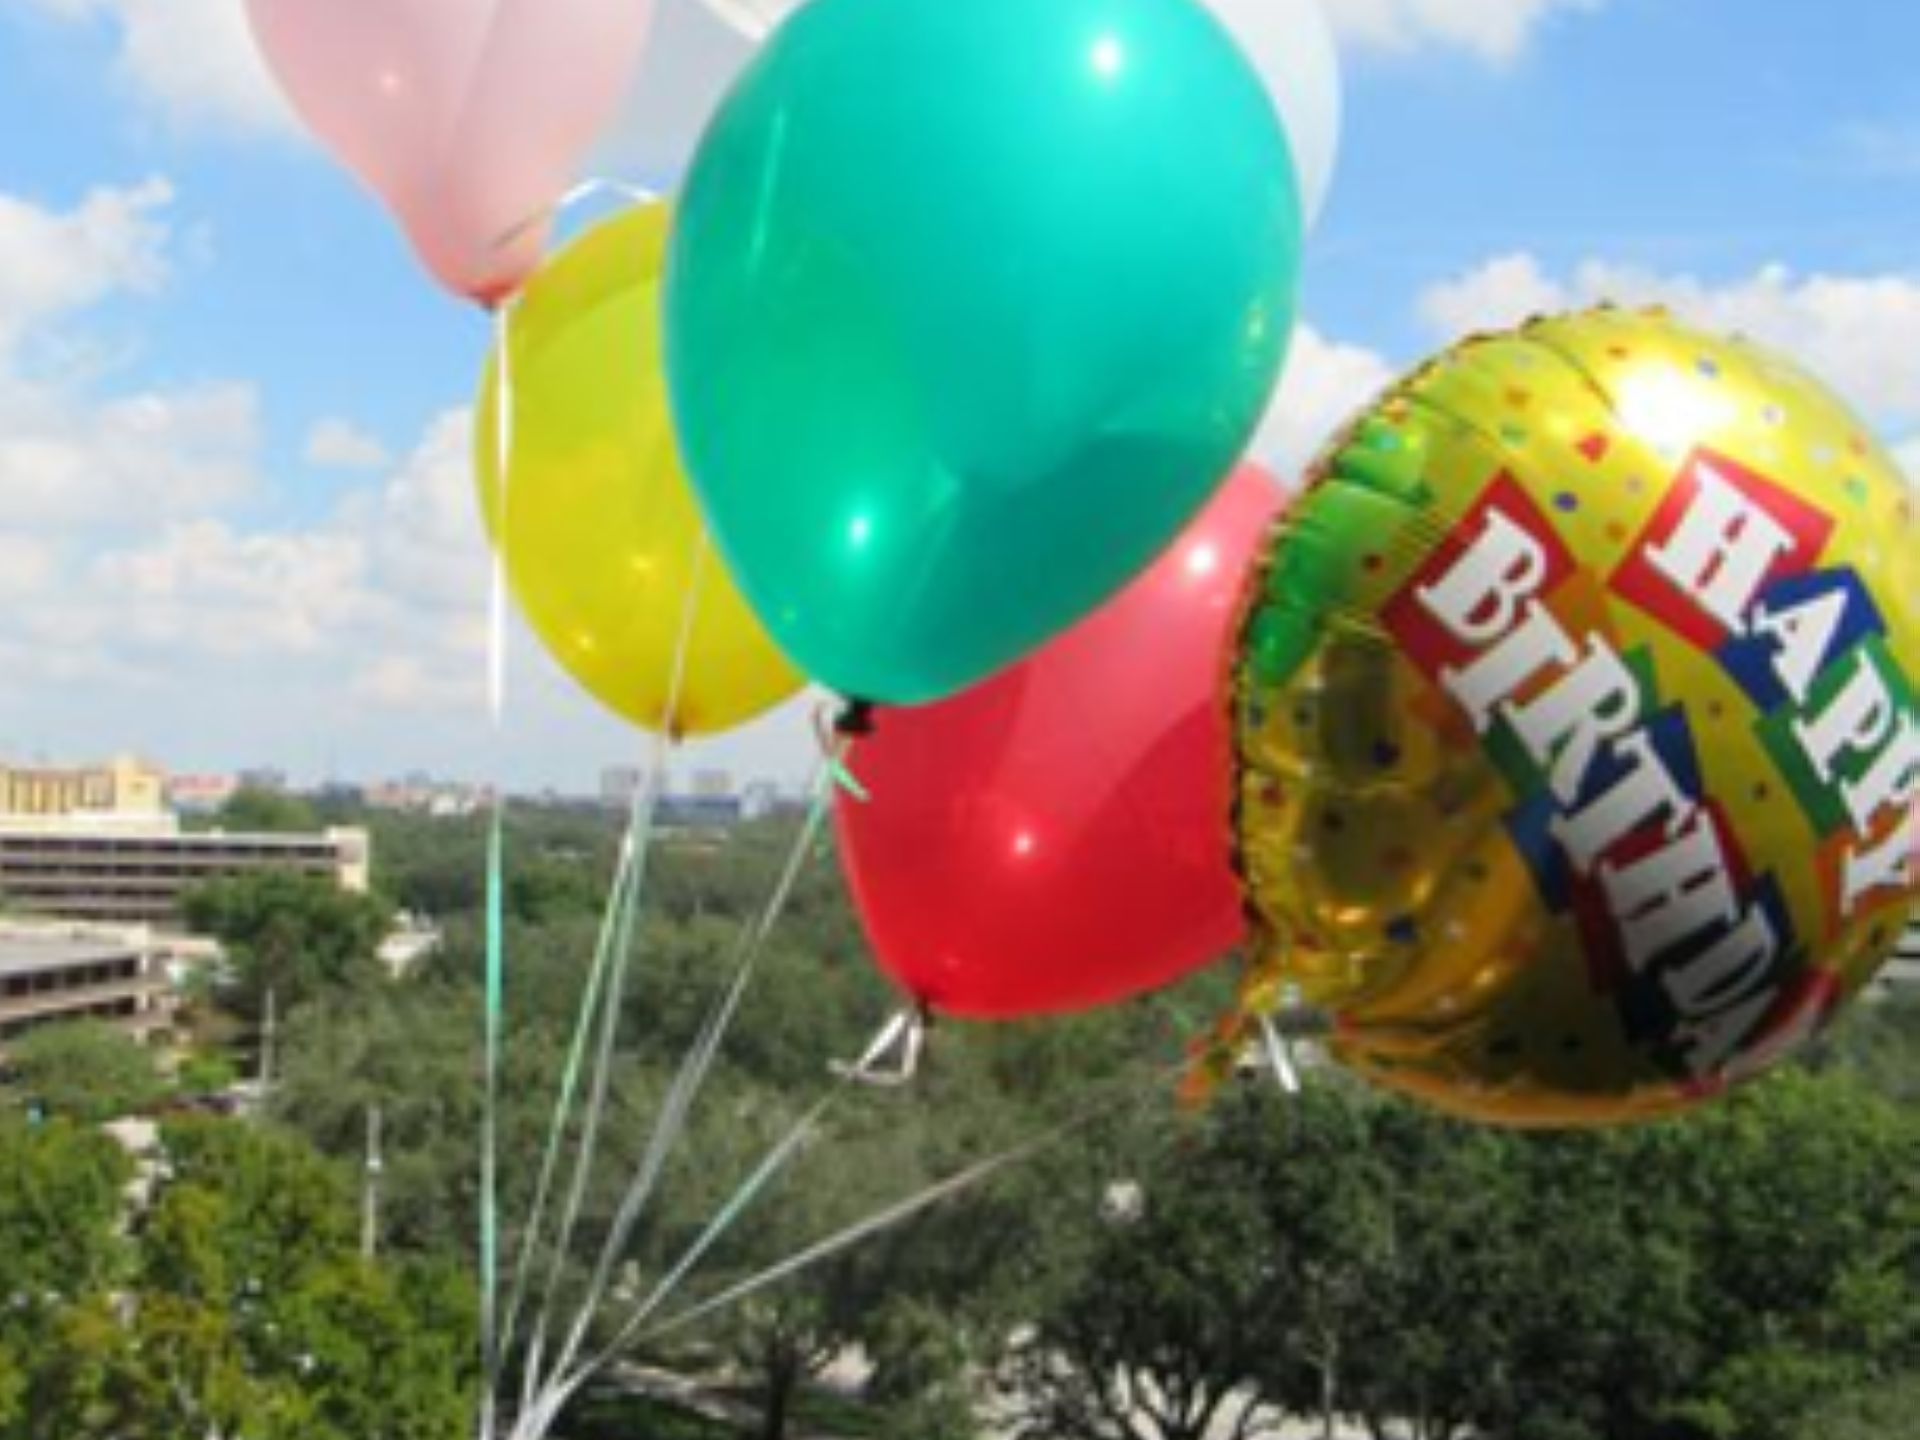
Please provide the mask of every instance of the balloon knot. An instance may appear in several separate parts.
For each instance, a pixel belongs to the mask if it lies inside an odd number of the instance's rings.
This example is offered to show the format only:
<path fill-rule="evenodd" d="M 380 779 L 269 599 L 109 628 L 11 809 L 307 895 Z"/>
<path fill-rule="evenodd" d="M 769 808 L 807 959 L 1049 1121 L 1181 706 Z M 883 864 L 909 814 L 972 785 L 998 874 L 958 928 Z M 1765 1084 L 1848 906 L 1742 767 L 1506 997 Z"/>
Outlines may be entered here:
<path fill-rule="evenodd" d="M 840 735 L 855 738 L 865 738 L 871 736 L 876 730 L 875 707 L 871 701 L 854 699 L 847 702 L 833 721 L 833 730 Z"/>

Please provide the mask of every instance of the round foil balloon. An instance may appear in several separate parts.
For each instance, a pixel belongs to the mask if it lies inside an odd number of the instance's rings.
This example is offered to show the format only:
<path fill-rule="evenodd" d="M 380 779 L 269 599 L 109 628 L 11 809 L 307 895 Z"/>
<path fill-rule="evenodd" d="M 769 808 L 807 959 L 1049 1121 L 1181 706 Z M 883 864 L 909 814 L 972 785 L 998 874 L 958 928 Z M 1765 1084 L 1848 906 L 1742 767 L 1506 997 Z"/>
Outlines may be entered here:
<path fill-rule="evenodd" d="M 1331 450 L 1252 579 L 1234 684 L 1240 859 L 1257 933 L 1247 1004 L 1258 1008 L 1287 984 L 1336 1012 L 1338 1056 L 1382 1083 L 1464 1115 L 1510 1124 L 1599 1124 L 1673 1111 L 1760 1069 L 1813 1032 L 1872 975 L 1909 921 L 1920 845 L 1920 540 L 1914 495 L 1856 417 L 1818 383 L 1762 348 L 1699 334 L 1662 315 L 1601 311 L 1468 342 L 1406 381 Z"/>
<path fill-rule="evenodd" d="M 499 462 L 499 365 L 490 362 L 477 409 L 475 449 L 482 506 L 522 611 L 553 657 L 587 690 L 616 712 L 644 727 L 688 736 L 720 731 L 744 722 L 794 694 L 805 683 L 760 627 L 708 542 L 699 510 L 679 466 L 660 367 L 659 286 L 668 225 L 666 205 L 636 207 L 582 235 L 534 277 L 509 320 L 510 458 L 503 492 Z"/>
<path fill-rule="evenodd" d="M 783 647 L 814 678 L 849 697 L 906 705 L 948 696 L 1012 662 L 1116 593 L 1191 521 L 1234 464 L 1267 404 L 1290 336 L 1301 224 L 1292 165 L 1273 105 L 1227 32 L 1189 0 L 812 0 L 780 25 L 705 134 L 685 191 L 666 287 L 667 356 L 675 414 L 691 477 L 740 584 Z"/>
<path fill-rule="evenodd" d="M 1240 582 L 1280 501 L 1272 478 L 1249 467 L 1236 474 L 1171 549 L 1109 604 L 1007 671 L 947 702 L 879 714 L 875 733 L 857 744 L 850 761 L 872 798 L 838 800 L 840 847 L 865 926 L 882 965 L 917 1001 L 941 1012 L 982 1019 L 1065 1011 L 1116 1001 L 1171 981 L 1230 952 L 1244 930 L 1228 832 L 1230 739 L 1217 688 L 1230 651 Z"/>

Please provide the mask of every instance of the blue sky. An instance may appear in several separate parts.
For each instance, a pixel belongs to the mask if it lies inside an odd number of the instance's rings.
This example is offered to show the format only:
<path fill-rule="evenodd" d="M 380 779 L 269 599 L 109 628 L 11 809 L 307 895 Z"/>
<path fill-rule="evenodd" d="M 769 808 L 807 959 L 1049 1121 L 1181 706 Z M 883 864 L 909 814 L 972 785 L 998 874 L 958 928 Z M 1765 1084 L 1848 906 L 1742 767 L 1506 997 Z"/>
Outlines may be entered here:
<path fill-rule="evenodd" d="M 235 0 L 7 0 L 0 8 L 0 616 L 0 756 L 75 759 L 130 748 L 183 771 L 258 763 L 365 778 L 416 768 L 586 790 L 601 764 L 631 760 L 641 743 L 576 695 L 521 641 L 505 751 L 494 748 L 479 701 L 485 558 L 465 487 L 462 415 L 488 337 L 485 323 L 428 283 L 381 210 L 300 136 L 257 70 Z M 1748 329 L 1792 349 L 1851 396 L 1890 441 L 1920 462 L 1920 91 L 1920 8 L 1888 0 L 1326 0 L 1343 42 L 1348 102 L 1340 172 L 1307 266 L 1303 333 L 1261 453 L 1287 469 L 1374 387 L 1459 333 L 1562 304 L 1663 298 L 1711 326 Z M 699 104 L 749 52 L 692 0 L 662 0 L 666 15 L 636 103 L 596 166 L 635 175 L 694 131 Z M 796 774 L 807 756 L 805 717 L 789 713 L 693 759 L 749 773 Z"/>

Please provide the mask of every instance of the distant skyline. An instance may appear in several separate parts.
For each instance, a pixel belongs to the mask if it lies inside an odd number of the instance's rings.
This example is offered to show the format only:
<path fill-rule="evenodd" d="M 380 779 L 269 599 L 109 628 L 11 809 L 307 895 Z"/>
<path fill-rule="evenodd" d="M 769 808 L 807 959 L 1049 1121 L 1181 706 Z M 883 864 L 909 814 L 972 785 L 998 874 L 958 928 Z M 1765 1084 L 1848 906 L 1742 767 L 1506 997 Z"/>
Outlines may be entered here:
<path fill-rule="evenodd" d="M 605 766 L 643 763 L 649 740 L 602 714 L 521 634 L 514 640 L 506 732 L 494 736 L 483 706 L 486 558 L 468 480 L 466 407 L 489 340 L 485 320 L 448 300 L 419 272 L 382 211 L 300 135 L 253 60 L 238 0 L 9 0 L 0 19 L 0 758 L 84 761 L 132 750 L 180 772 L 279 767 L 301 782 L 431 774 L 590 794 Z M 1310 257 L 1284 403 L 1260 441 L 1260 456 L 1287 474 L 1372 390 L 1463 332 L 1597 299 L 1664 299 L 1704 325 L 1746 329 L 1795 353 L 1849 395 L 1916 472 L 1920 464 L 1920 93 L 1910 82 L 1920 11 L 1881 0 L 1792 5 L 1716 0 L 1327 0 L 1346 48 L 1348 103 L 1342 167 Z M 604 173 L 657 181 L 661 134 L 689 132 L 744 48 L 692 0 L 660 0 L 663 20 L 644 95 L 596 163 Z M 802 706 L 681 756 L 676 767 L 796 780 L 815 749 Z"/>

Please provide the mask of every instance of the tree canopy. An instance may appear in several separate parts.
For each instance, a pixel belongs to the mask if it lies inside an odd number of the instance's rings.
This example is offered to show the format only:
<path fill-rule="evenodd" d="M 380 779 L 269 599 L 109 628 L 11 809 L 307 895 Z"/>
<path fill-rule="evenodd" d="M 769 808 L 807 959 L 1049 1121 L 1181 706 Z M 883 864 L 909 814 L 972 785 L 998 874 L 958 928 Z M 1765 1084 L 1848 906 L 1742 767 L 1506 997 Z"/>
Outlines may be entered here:
<path fill-rule="evenodd" d="M 0 1131 L 0 1294 L 11 1298 L 0 1310 L 0 1440 L 178 1440 L 215 1434 L 295 1440 L 443 1440 L 465 1429 L 473 1401 L 471 1290 L 456 1268 L 422 1259 L 372 1265 L 354 1252 L 351 1197 L 343 1177 L 296 1136 L 225 1119 L 168 1126 L 147 1199 L 128 1194 L 132 1165 L 113 1142 L 62 1124 Z"/>
<path fill-rule="evenodd" d="M 320 817 L 312 804 L 302 797 L 277 790 L 254 786 L 243 786 L 234 792 L 215 813 L 210 822 L 213 827 L 240 833 L 310 833 L 320 828 Z"/>
<path fill-rule="evenodd" d="M 167 1090 L 151 1051 L 129 1033 L 100 1021 L 85 1020 L 41 1025 L 8 1046 L 14 1078 L 10 1088 L 22 1103 L 45 1115 L 61 1116 L 85 1123 L 97 1123 L 129 1115 L 155 1103 Z"/>
<path fill-rule="evenodd" d="M 353 984 L 375 980 L 375 955 L 392 922 L 392 909 L 383 899 L 342 889 L 326 878 L 282 871 L 265 871 L 212 881 L 188 892 L 183 905 L 190 926 L 221 941 L 232 970 L 231 1003 L 246 1016 L 258 1016 L 270 990 L 283 1008 Z"/>
<path fill-rule="evenodd" d="M 1863 1007 L 1801 1067 L 1669 1123 L 1604 1134 L 1512 1135 L 1437 1118 L 1315 1066 L 1297 1098 L 1257 1079 L 1196 1114 L 1175 1105 L 1168 1070 L 1216 1011 L 1225 974 L 1078 1019 L 1003 1026 L 938 1025 L 909 1090 L 842 1094 L 827 1062 L 855 1055 L 898 1002 L 878 978 L 825 852 L 809 861 L 660 1189 L 613 1270 L 609 1317 L 631 1313 L 797 1116 L 835 1095 L 812 1137 L 708 1253 L 661 1315 L 740 1282 L 939 1177 L 1079 1116 L 1042 1158 L 636 1353 L 757 1408 L 761 1435 L 788 1434 L 816 1402 L 807 1378 L 825 1362 L 863 1354 L 862 1421 L 872 1432 L 935 1440 L 975 1435 L 977 1405 L 1049 1440 L 1173 1440 L 1287 1420 L 1360 1427 L 1385 1440 L 1808 1440 L 1815 1423 L 1878 1424 L 1869 1397 L 1920 1369 L 1920 1199 L 1914 1187 L 1920 1066 L 1912 1001 Z M 447 943 L 405 982 L 371 984 L 354 964 L 300 964 L 273 1114 L 342 1168 L 358 1161 L 370 1107 L 385 1121 L 382 1245 L 457 1276 L 474 1231 L 482 956 L 481 821 L 375 820 L 382 892 L 436 915 Z M 556 1282 L 555 1324 L 564 1331 L 677 1066 L 730 976 L 743 926 L 772 887 L 793 835 L 778 822 L 655 847 L 625 990 L 597 1176 L 581 1191 L 580 1226 Z M 517 1250 L 600 921 L 619 831 L 611 816 L 515 809 L 508 816 L 506 1069 L 501 1090 L 507 1254 Z M 617 1394 L 601 1392 L 566 1421 L 616 1432 Z M 182 1181 L 182 1231 L 229 1181 Z"/>

